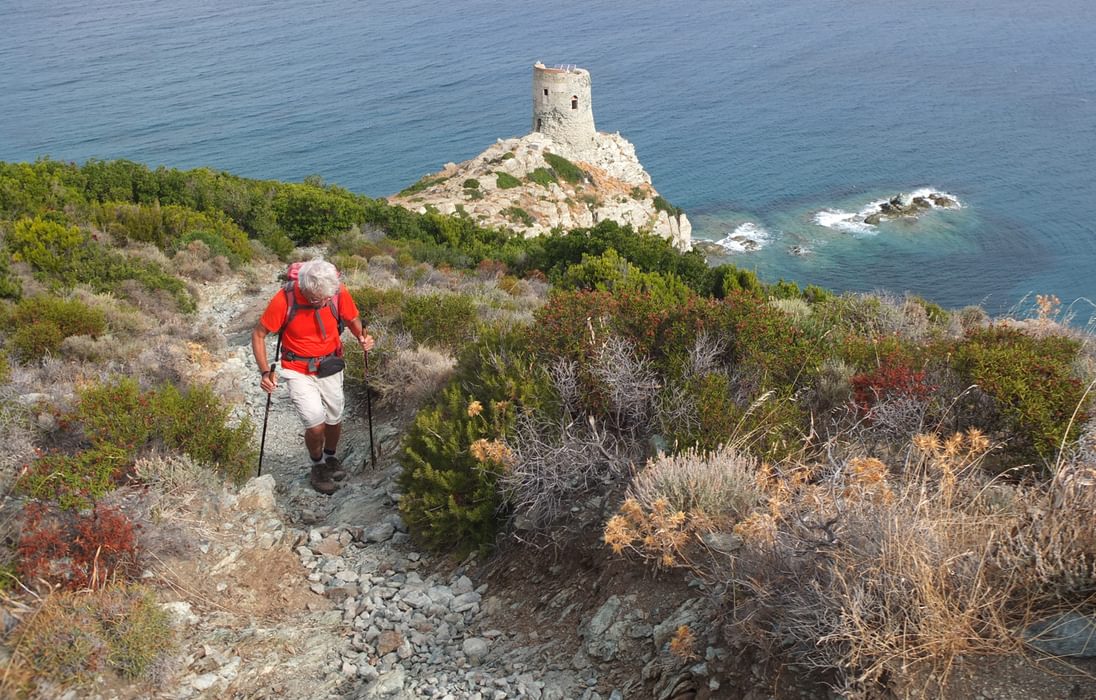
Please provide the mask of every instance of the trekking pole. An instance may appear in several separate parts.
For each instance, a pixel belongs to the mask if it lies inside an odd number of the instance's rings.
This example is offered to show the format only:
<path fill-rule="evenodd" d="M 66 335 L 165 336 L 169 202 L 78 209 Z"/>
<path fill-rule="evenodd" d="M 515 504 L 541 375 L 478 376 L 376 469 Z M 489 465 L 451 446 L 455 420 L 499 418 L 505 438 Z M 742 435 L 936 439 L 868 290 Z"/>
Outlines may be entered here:
<path fill-rule="evenodd" d="M 374 445 L 371 399 L 371 390 L 368 379 L 368 351 L 364 351 L 364 364 L 366 380 L 367 416 L 370 441 L 370 452 L 371 468 L 375 471 L 376 463 L 376 457 Z"/>
<path fill-rule="evenodd" d="M 269 392 L 267 398 L 262 433 L 258 469 L 257 476 L 262 476 L 262 463 L 264 454 L 266 434 L 269 415 L 272 402 L 272 392 Z M 278 341 L 276 347 L 275 358 L 280 357 L 281 334 L 279 332 Z M 277 359 L 270 364 L 270 372 L 275 372 L 277 365 Z"/>

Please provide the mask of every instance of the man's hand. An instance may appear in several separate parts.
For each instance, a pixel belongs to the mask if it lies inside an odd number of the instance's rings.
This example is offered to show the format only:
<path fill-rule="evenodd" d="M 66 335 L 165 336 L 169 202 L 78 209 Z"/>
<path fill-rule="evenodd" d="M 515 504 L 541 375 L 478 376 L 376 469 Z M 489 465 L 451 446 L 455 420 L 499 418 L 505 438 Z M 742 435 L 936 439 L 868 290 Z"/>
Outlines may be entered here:
<path fill-rule="evenodd" d="M 276 372 L 274 369 L 262 374 L 262 377 L 260 386 L 268 394 L 273 392 L 277 385 L 277 377 Z"/>
<path fill-rule="evenodd" d="M 374 346 L 374 340 L 372 336 L 366 333 L 365 332 L 358 340 L 364 352 L 369 352 Z"/>

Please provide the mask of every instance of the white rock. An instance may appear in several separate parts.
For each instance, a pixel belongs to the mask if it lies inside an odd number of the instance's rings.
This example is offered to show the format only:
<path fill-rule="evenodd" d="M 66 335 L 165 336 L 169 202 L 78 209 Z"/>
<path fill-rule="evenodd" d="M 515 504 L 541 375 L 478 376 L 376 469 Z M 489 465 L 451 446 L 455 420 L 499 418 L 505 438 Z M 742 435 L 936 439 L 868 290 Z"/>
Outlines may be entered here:
<path fill-rule="evenodd" d="M 191 686 L 200 691 L 208 690 L 210 688 L 219 681 L 222 679 L 216 673 L 206 673 L 191 680 Z"/>
<path fill-rule="evenodd" d="M 175 626 L 183 626 L 196 624 L 200 618 L 192 612 L 191 606 L 188 602 L 182 601 L 175 601 L 163 603 L 159 606 L 171 616 L 171 623 Z"/>
<path fill-rule="evenodd" d="M 462 646 L 462 650 L 470 663 L 477 665 L 485 658 L 489 650 L 489 642 L 485 639 L 477 637 L 472 637 L 464 640 Z"/>

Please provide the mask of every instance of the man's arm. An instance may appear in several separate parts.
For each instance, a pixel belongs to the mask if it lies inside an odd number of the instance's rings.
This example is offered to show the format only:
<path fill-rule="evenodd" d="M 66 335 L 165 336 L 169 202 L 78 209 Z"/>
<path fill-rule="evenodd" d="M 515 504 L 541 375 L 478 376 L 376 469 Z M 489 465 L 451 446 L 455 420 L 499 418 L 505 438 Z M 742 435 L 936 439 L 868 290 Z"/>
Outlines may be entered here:
<path fill-rule="evenodd" d="M 252 334 L 252 348 L 255 359 L 261 374 L 261 386 L 264 391 L 271 393 L 277 385 L 277 375 L 272 369 L 268 361 L 265 339 L 269 332 L 259 321 L 254 328 Z"/>
<path fill-rule="evenodd" d="M 363 351 L 367 352 L 373 348 L 374 344 L 374 339 L 368 333 L 363 326 L 359 315 L 346 323 L 347 327 L 361 346 Z"/>

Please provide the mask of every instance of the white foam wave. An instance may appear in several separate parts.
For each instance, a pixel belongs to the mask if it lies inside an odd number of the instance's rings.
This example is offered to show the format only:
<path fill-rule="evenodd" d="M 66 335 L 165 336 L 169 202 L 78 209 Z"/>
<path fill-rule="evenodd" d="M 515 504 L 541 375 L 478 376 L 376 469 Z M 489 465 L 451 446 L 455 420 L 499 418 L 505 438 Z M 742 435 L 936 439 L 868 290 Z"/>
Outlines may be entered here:
<path fill-rule="evenodd" d="M 890 199 L 882 199 L 870 202 L 857 212 L 850 212 L 838 209 L 827 209 L 816 213 L 813 218 L 814 222 L 823 227 L 848 233 L 865 234 L 873 234 L 877 232 L 877 224 L 888 219 L 902 217 L 915 217 L 926 209 L 949 208 L 962 208 L 962 204 L 957 197 L 949 193 L 929 187 L 914 190 L 908 193 L 901 193 Z M 919 205 L 906 211 L 900 210 L 912 206 L 917 199 Z M 902 206 L 899 210 L 893 207 L 896 202 Z"/>
<path fill-rule="evenodd" d="M 842 210 L 827 209 L 816 213 L 813 218 L 814 222 L 824 227 L 848 233 L 867 234 L 874 234 L 876 230 L 874 226 L 864 223 L 864 214 L 860 212 L 853 213 Z"/>
<path fill-rule="evenodd" d="M 770 242 L 771 236 L 769 232 L 761 226 L 753 222 L 746 222 L 736 227 L 733 231 L 716 243 L 730 252 L 744 252 L 756 250 L 764 246 Z"/>

